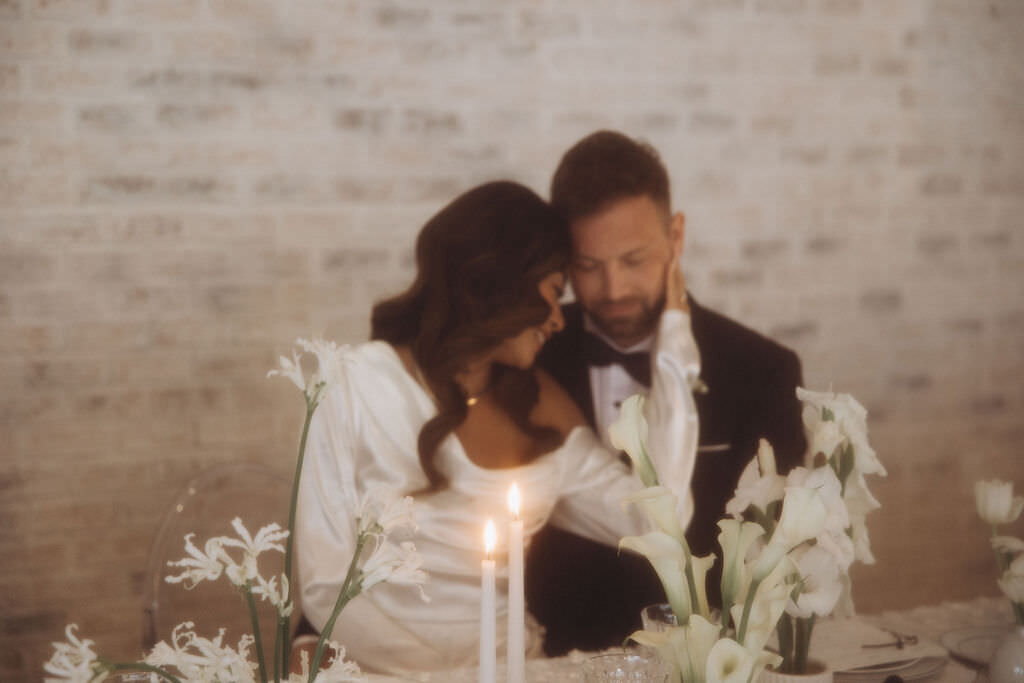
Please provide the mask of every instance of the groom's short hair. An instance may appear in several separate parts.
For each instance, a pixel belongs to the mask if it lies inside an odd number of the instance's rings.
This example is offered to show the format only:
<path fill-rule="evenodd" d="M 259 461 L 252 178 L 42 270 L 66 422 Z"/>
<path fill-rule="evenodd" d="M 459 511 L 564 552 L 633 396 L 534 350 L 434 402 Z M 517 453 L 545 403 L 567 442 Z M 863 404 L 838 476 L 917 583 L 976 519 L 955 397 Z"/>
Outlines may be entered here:
<path fill-rule="evenodd" d="M 635 140 L 617 131 L 599 130 L 581 139 L 564 154 L 552 178 L 550 196 L 553 207 L 569 222 L 595 214 L 618 200 L 639 196 L 649 196 L 668 221 L 670 213 L 670 187 L 668 174 L 656 150 L 645 142 Z"/>

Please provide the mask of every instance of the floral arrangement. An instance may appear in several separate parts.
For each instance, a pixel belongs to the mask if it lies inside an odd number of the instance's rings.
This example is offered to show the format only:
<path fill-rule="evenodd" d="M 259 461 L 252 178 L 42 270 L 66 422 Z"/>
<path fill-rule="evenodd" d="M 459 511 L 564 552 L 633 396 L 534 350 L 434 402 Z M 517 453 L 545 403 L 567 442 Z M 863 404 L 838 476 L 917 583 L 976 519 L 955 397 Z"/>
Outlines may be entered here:
<path fill-rule="evenodd" d="M 1013 523 L 1019 518 L 1024 507 L 1024 497 L 1014 496 L 1013 483 L 997 480 L 975 482 L 975 497 L 978 514 L 991 528 L 991 543 L 994 550 L 1000 575 L 997 582 L 1004 595 L 1009 599 L 1018 625 L 1024 626 L 1024 540 L 1017 537 L 999 534 L 999 527 Z"/>
<path fill-rule="evenodd" d="M 722 568 L 720 613 L 709 610 L 706 595 L 706 573 L 717 559 L 713 555 L 693 557 L 678 519 L 676 496 L 660 484 L 645 447 L 647 428 L 642 412 L 643 399 L 637 395 L 624 402 L 619 420 L 608 430 L 614 446 L 628 453 L 645 487 L 626 501 L 641 507 L 656 529 L 640 537 L 625 537 L 619 544 L 646 556 L 660 578 L 678 625 L 659 632 L 637 631 L 630 638 L 656 649 L 683 683 L 710 681 L 752 682 L 766 666 L 801 672 L 805 666 L 815 616 L 831 613 L 844 593 L 849 596 L 849 580 L 842 580 L 854 558 L 872 562 L 864 516 L 879 505 L 865 487 L 864 474 L 885 472 L 866 440 L 866 412 L 849 396 L 799 390 L 811 452 L 821 464 L 813 469 L 798 468 L 785 477 L 777 473 L 771 445 L 762 440 L 757 457 L 747 466 L 727 510 L 731 516 L 719 521 Z M 765 648 L 777 629 L 781 656 Z"/>
<path fill-rule="evenodd" d="M 752 518 L 769 538 L 785 518 L 787 501 L 797 493 L 810 503 L 800 514 L 814 515 L 821 524 L 809 538 L 795 545 L 787 552 L 795 568 L 793 592 L 778 625 L 778 644 L 783 660 L 778 669 L 786 673 L 805 673 L 815 619 L 837 612 L 848 615 L 853 613 L 849 569 L 853 562 L 874 563 L 866 525 L 866 514 L 880 506 L 867 487 L 865 475 L 885 476 L 886 472 L 867 439 L 866 411 L 851 395 L 808 391 L 798 387 L 797 395 L 804 405 L 802 416 L 808 443 L 808 461 L 813 467 L 796 467 L 784 477 L 776 472 L 773 450 L 766 440 L 761 441 L 758 453 L 742 474 L 734 497 L 727 505 L 726 512 L 737 519 Z M 776 523 L 780 506 L 782 518 Z"/>
<path fill-rule="evenodd" d="M 297 340 L 301 352 L 315 355 L 319 367 L 307 377 L 302 368 L 300 351 L 293 349 L 292 358 L 280 357 L 280 367 L 267 373 L 288 378 L 302 391 L 306 404 L 286 530 L 275 523 L 265 526 L 252 536 L 238 517 L 231 522 L 238 537 L 214 537 L 197 547 L 192 533 L 185 536 L 185 558 L 167 564 L 182 571 L 165 579 L 168 583 L 182 583 L 187 590 L 204 581 L 214 581 L 223 576 L 244 595 L 254 632 L 242 637 L 235 648 L 223 642 L 223 628 L 213 639 L 198 635 L 189 621 L 174 627 L 170 642 L 161 641 L 138 662 L 118 662 L 96 655 L 92 641 L 78 638 L 75 623 L 66 628 L 66 642 L 54 643 L 55 653 L 44 666 L 49 681 L 99 682 L 115 671 L 149 672 L 151 681 L 278 681 L 318 683 L 339 683 L 364 680 L 356 663 L 345 660 L 345 649 L 328 638 L 342 609 L 361 592 L 382 581 L 417 586 L 423 599 L 428 599 L 421 588 L 427 577 L 413 543 L 393 541 L 415 529 L 412 498 L 400 498 L 381 488 L 369 490 L 361 503 L 356 544 L 344 583 L 314 651 L 312 663 L 304 652 L 301 673 L 287 673 L 290 633 L 293 538 L 298 488 L 310 423 L 326 389 L 339 378 L 338 349 L 332 342 Z M 278 617 L 271 665 L 268 669 L 257 617 L 257 598 L 272 605 Z M 266 580 L 258 570 L 258 556 L 271 550 L 285 554 L 284 573 Z"/>

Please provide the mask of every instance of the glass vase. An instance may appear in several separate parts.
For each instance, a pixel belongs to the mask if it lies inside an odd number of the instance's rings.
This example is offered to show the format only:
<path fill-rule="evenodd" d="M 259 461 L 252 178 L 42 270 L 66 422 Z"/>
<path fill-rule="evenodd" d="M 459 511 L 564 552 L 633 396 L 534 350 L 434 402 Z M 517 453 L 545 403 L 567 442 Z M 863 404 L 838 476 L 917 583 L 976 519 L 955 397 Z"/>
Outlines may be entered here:
<path fill-rule="evenodd" d="M 988 666 L 990 683 L 1024 683 L 1024 626 L 1019 625 L 1014 627 L 1003 636 L 996 647 Z"/>

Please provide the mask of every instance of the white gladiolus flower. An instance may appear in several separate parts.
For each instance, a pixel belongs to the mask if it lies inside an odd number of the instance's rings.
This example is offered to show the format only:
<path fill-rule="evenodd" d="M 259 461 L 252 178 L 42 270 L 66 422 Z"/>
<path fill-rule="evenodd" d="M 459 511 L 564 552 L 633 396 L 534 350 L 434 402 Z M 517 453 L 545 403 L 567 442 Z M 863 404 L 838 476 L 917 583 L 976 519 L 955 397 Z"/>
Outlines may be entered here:
<path fill-rule="evenodd" d="M 796 565 L 802 585 L 796 600 L 790 600 L 786 607 L 786 612 L 792 616 L 800 618 L 808 618 L 813 615 L 824 616 L 831 614 L 840 597 L 842 590 L 840 580 L 841 566 L 833 554 L 819 545 L 812 546 L 800 546 L 789 555 Z"/>
<path fill-rule="evenodd" d="M 383 539 L 371 554 L 362 568 L 361 581 L 362 590 L 367 590 L 378 583 L 385 582 L 401 585 L 410 585 L 418 587 L 423 602 L 429 602 L 429 598 L 424 591 L 422 585 L 427 579 L 427 574 L 420 568 L 423 561 L 412 542 L 404 542 L 397 546 Z"/>
<path fill-rule="evenodd" d="M 707 682 L 724 683 L 747 683 L 751 678 L 756 660 L 747 649 L 733 639 L 723 638 L 716 642 L 709 652 L 706 667 L 706 678 Z"/>
<path fill-rule="evenodd" d="M 677 513 L 678 501 L 677 497 L 669 488 L 662 486 L 650 486 L 642 489 L 626 497 L 624 502 L 636 504 L 645 514 L 655 528 L 677 539 L 681 539 L 685 536 Z"/>
<path fill-rule="evenodd" d="M 864 474 L 887 475 L 885 470 L 867 439 L 866 409 L 849 394 L 835 394 L 831 392 L 813 392 L 797 387 L 797 398 L 805 403 L 804 422 L 813 443 L 820 438 L 823 449 L 828 446 L 827 437 L 832 429 L 831 425 L 823 425 L 822 408 L 829 411 L 842 436 L 854 449 L 854 471 Z M 822 451 L 827 458 L 832 455 L 833 450 Z M 822 436 L 818 437 L 819 430 L 823 430 Z"/>
<path fill-rule="evenodd" d="M 841 484 L 832 467 L 824 466 L 811 469 L 801 467 L 795 468 L 787 477 L 787 486 L 802 487 L 816 491 L 822 499 L 826 512 L 822 530 L 815 539 L 818 545 L 832 553 L 843 571 L 847 571 L 855 558 L 855 543 L 847 532 L 851 523 L 846 501 L 843 498 Z M 857 475 L 862 481 L 863 475 Z"/>
<path fill-rule="evenodd" d="M 1024 508 L 1024 497 L 1013 496 L 1013 483 L 994 479 L 986 481 L 979 481 L 975 483 L 975 498 L 978 514 L 987 523 L 994 526 L 1010 524 L 1016 521 Z"/>
<path fill-rule="evenodd" d="M 760 583 L 757 587 L 748 617 L 746 630 L 742 640 L 743 646 L 753 653 L 761 652 L 774 631 L 779 619 L 784 611 L 792 589 L 792 582 L 796 569 L 789 557 L 783 556 L 773 569 Z M 738 630 L 741 625 L 745 603 L 738 603 L 732 606 L 731 614 Z"/>
<path fill-rule="evenodd" d="M 789 551 L 805 541 L 816 538 L 824 528 L 826 512 L 824 501 L 818 491 L 801 487 L 787 487 L 782 509 L 781 517 L 768 544 L 763 550 L 754 567 L 753 580 L 762 581 L 772 571 Z"/>
<path fill-rule="evenodd" d="M 619 547 L 628 549 L 641 554 L 647 558 L 656 572 L 666 592 L 666 597 L 679 621 L 685 621 L 695 607 L 691 604 L 688 586 L 685 574 L 685 566 L 686 560 L 684 551 L 677 539 L 661 531 L 654 531 L 641 536 L 624 537 L 620 540 Z"/>
<path fill-rule="evenodd" d="M 771 503 L 783 498 L 787 479 L 777 474 L 773 448 L 767 440 L 760 439 L 757 457 L 749 462 L 740 477 L 733 498 L 727 503 L 726 512 L 738 519 L 750 506 L 754 506 L 765 512 Z"/>
<path fill-rule="evenodd" d="M 192 629 L 194 625 L 190 622 L 185 622 L 173 628 L 171 644 L 159 641 L 144 661 L 148 664 L 164 668 L 172 667 L 178 670 L 184 680 L 204 682 L 227 681 L 254 681 L 256 666 L 248 661 L 248 649 L 254 642 L 252 635 L 246 635 L 241 638 L 236 650 L 222 644 L 224 629 L 220 630 L 217 637 L 211 640 L 198 636 Z"/>
<path fill-rule="evenodd" d="M 44 665 L 44 671 L 52 676 L 45 678 L 46 683 L 66 682 L 71 683 L 84 683 L 103 680 L 104 674 L 100 672 L 97 663 L 97 654 L 92 650 L 93 640 L 80 640 L 76 635 L 77 624 L 69 624 L 64 631 L 68 642 L 53 642 L 55 652 Z"/>
<path fill-rule="evenodd" d="M 630 457 L 635 472 L 646 486 L 656 486 L 659 479 L 645 448 L 648 434 L 648 425 L 643 413 L 644 399 L 641 395 L 632 395 L 622 403 L 618 419 L 608 427 L 609 440 L 613 447 L 623 450 Z"/>

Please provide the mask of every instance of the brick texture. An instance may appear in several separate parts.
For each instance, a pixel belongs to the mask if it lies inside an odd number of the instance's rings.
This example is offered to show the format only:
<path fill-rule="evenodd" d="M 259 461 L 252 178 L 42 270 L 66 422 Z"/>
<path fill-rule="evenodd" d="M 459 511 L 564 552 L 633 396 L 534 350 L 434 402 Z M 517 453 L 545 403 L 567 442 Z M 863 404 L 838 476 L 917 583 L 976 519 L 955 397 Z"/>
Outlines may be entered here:
<path fill-rule="evenodd" d="M 851 392 L 869 408 L 873 441 L 891 476 L 873 484 L 884 509 L 869 520 L 877 565 L 854 570 L 855 598 L 866 611 L 997 592 L 985 529 L 973 514 L 972 481 L 984 477 L 1011 478 L 1024 491 L 1019 452 L 1024 436 L 1024 86 L 1024 7 L 1016 0 L 721 0 L 504 3 L 240 0 L 12 0 L 0 3 L 0 555 L 0 680 L 34 682 L 67 621 L 115 657 L 136 655 L 147 551 L 161 519 L 184 484 L 210 464 L 248 459 L 290 473 L 301 413 L 294 388 L 262 376 L 295 337 L 322 334 L 347 343 L 365 338 L 372 301 L 403 287 L 412 276 L 411 245 L 419 226 L 448 199 L 477 182 L 509 176 L 543 193 L 562 150 L 595 127 L 617 127 L 653 142 L 671 170 L 674 201 L 689 217 L 684 265 L 695 296 L 799 351 L 808 387 Z"/>

